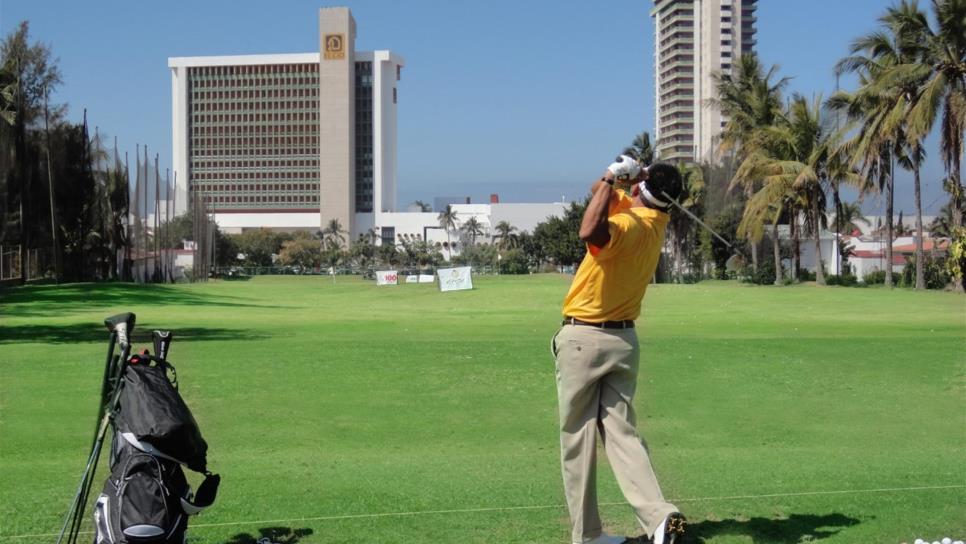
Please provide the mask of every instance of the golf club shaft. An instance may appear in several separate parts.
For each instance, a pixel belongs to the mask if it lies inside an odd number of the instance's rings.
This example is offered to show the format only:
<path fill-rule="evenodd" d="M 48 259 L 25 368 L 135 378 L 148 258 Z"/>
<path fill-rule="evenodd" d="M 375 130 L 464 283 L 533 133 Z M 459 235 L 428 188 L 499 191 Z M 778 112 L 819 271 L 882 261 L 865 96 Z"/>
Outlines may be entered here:
<path fill-rule="evenodd" d="M 107 404 L 102 404 L 100 421 L 95 436 L 90 455 L 75 497 L 65 519 L 63 527 L 57 540 L 57 544 L 61 544 L 64 538 L 65 533 L 68 534 L 67 544 L 76 544 L 77 539 L 83 519 L 88 494 L 92 485 L 104 439 L 112 416 L 119 401 L 121 385 L 121 376 L 131 348 L 126 334 L 119 335 L 112 331 L 111 338 L 116 339 L 121 346 L 121 357 L 113 357 L 114 343 L 110 344 L 107 368 L 109 375 L 104 378 L 113 384 L 113 391 Z"/>
<path fill-rule="evenodd" d="M 669 196 L 666 192 L 661 192 L 662 196 L 667 199 L 679 209 L 717 238 L 723 243 L 730 248 L 733 247 L 731 243 L 726 240 L 694 214 L 685 208 L 674 199 Z"/>

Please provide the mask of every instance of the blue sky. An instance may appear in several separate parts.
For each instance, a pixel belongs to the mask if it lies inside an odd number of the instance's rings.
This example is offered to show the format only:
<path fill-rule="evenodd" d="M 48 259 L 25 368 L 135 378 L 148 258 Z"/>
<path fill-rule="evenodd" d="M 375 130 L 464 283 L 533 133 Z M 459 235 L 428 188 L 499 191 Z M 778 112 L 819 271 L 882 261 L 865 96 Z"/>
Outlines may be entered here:
<path fill-rule="evenodd" d="M 582 197 L 590 183 L 637 132 L 653 130 L 653 30 L 648 1 L 509 0 L 468 1 L 458 0 L 346 0 L 358 24 L 358 50 L 391 49 L 407 59 L 399 89 L 399 203 L 403 206 L 416 199 L 430 201 L 437 196 L 470 196 L 478 203 L 495 191 L 503 201 L 547 201 Z M 30 20 L 32 38 L 49 44 L 60 61 L 64 83 L 53 99 L 70 105 L 70 117 L 79 120 L 85 107 L 90 121 L 133 153 L 135 143 L 146 144 L 166 167 L 171 159 L 170 77 L 166 58 L 178 56 L 309 52 L 318 50 L 318 8 L 325 4 L 306 0 L 252 1 L 169 1 L 165 2 L 0 0 L 0 33 L 7 35 L 22 19 Z M 845 54 L 851 39 L 872 29 L 890 0 L 759 0 L 757 50 L 765 63 L 781 65 L 781 74 L 794 77 L 788 90 L 828 96 L 836 87 L 832 67 Z M 945 202 L 934 138 L 928 142 L 931 155 L 923 173 L 923 206 L 932 214 Z M 898 177 L 897 210 L 913 211 L 911 175 Z M 872 213 L 879 204 L 871 197 L 865 207 Z"/>

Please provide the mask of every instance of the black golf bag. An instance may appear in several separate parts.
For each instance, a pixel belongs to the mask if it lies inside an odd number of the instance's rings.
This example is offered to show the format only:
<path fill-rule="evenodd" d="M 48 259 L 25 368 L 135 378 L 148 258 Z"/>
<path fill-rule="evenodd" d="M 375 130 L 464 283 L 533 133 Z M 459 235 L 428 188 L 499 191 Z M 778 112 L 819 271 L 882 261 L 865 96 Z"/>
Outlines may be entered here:
<path fill-rule="evenodd" d="M 194 418 L 178 392 L 174 367 L 164 360 L 148 355 L 135 355 L 124 368 L 118 413 L 112 423 L 113 433 L 110 460 L 111 474 L 94 506 L 95 544 L 185 543 L 189 516 L 198 513 L 214 501 L 220 478 L 206 470 L 207 445 L 201 436 Z M 182 468 L 182 464 L 205 475 L 205 479 L 194 496 Z"/>

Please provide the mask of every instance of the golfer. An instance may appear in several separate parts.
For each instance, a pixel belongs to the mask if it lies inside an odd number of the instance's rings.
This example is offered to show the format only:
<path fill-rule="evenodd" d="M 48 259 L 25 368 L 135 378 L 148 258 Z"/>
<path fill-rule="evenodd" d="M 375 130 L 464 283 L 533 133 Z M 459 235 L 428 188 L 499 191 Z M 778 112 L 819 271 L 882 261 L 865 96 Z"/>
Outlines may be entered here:
<path fill-rule="evenodd" d="M 623 155 L 592 186 L 592 197 L 581 222 L 579 236 L 589 247 L 563 303 L 563 324 L 551 343 L 555 359 L 559 406 L 562 476 L 572 527 L 573 544 L 620 544 L 626 539 L 603 534 L 596 493 L 596 436 L 598 429 L 607 455 L 621 489 L 645 531 L 656 544 L 678 543 L 686 522 L 675 506 L 665 501 L 645 447 L 637 430 L 633 401 L 636 388 L 640 351 L 634 322 L 640 314 L 642 299 L 657 265 L 669 217 L 667 195 L 676 199 L 681 193 L 681 179 L 676 167 L 658 163 L 645 170 L 631 158 Z M 617 178 L 631 182 L 631 196 L 612 188 Z"/>

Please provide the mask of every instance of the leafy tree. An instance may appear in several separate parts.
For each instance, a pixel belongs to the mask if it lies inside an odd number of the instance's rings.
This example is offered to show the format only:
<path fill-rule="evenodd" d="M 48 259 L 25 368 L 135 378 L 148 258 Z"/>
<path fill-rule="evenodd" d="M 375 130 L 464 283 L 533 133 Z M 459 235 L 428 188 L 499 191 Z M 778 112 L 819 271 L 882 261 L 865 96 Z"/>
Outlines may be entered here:
<path fill-rule="evenodd" d="M 532 244 L 540 247 L 541 256 L 559 267 L 576 265 L 583 259 L 586 253 L 586 244 L 580 240 L 578 235 L 581 220 L 584 212 L 589 202 L 589 197 L 582 202 L 574 202 L 565 211 L 564 217 L 550 217 L 547 221 L 537 224 L 532 237 Z"/>
<path fill-rule="evenodd" d="M 240 253 L 244 255 L 244 263 L 248 266 L 271 266 L 273 263 L 273 256 L 279 252 L 282 242 L 277 234 L 265 228 L 244 231 L 243 233 L 233 237 L 238 249 Z"/>
<path fill-rule="evenodd" d="M 322 257 L 318 241 L 308 234 L 303 232 L 299 232 L 294 235 L 293 239 L 282 242 L 282 246 L 278 255 L 278 262 L 283 265 L 288 266 L 295 266 L 299 267 L 301 273 L 305 273 L 320 266 Z"/>
<path fill-rule="evenodd" d="M 500 254 L 499 265 L 499 270 L 501 274 L 525 274 L 529 273 L 529 261 L 523 250 L 516 248 L 505 251 Z"/>
<path fill-rule="evenodd" d="M 349 254 L 350 259 L 356 267 L 365 277 L 369 277 L 369 273 L 372 269 L 375 261 L 378 248 L 375 244 L 376 235 L 375 230 L 371 229 L 366 232 L 360 234 L 357 240 L 351 247 Z"/>

